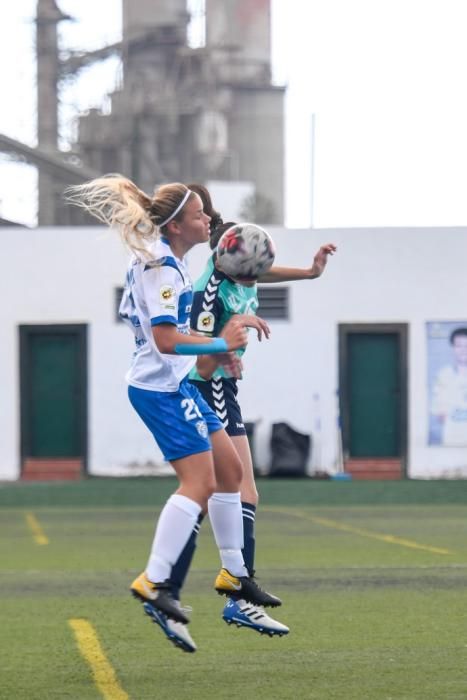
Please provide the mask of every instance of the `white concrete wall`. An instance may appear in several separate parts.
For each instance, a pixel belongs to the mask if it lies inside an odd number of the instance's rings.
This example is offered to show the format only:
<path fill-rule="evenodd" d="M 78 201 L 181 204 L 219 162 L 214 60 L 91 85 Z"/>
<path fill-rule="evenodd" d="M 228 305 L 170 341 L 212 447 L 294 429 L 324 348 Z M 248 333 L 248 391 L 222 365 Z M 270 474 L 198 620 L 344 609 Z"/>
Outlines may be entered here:
<path fill-rule="evenodd" d="M 256 439 L 258 465 L 266 470 L 270 460 L 268 442 L 272 423 L 284 420 L 301 432 L 313 434 L 314 446 L 311 468 L 333 469 L 337 452 L 336 412 L 338 323 L 409 323 L 409 475 L 416 478 L 467 477 L 467 448 L 428 447 L 427 442 L 427 385 L 425 321 L 467 319 L 467 283 L 465 273 L 467 254 L 467 229 L 401 229 L 289 230 L 270 228 L 276 243 L 278 264 L 307 266 L 321 243 L 332 241 L 340 247 L 322 279 L 291 284 L 291 321 L 271 322 L 272 338 L 260 344 L 252 336 L 245 359 L 246 373 L 239 392 L 245 420 L 258 420 Z M 89 331 L 89 471 L 93 474 L 128 474 L 153 473 L 161 463 L 161 453 L 127 401 L 124 377 L 132 350 L 132 337 L 126 327 L 114 321 L 114 289 L 123 284 L 127 255 L 115 234 L 97 228 L 0 229 L 3 256 L 0 364 L 0 479 L 11 480 L 19 476 L 19 358 L 18 325 L 40 323 L 88 323 Z M 209 252 L 205 245 L 190 252 L 190 261 L 193 278 L 199 274 Z"/>

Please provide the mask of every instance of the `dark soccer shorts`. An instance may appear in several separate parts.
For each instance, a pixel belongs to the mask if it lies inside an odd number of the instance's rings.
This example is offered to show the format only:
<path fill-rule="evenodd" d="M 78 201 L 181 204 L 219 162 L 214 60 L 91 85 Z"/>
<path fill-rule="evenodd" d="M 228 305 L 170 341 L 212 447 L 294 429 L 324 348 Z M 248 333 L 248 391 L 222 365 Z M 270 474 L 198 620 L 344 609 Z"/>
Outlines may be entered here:
<path fill-rule="evenodd" d="M 222 378 L 218 377 L 208 381 L 190 380 L 191 382 L 199 391 L 208 404 L 214 411 L 224 427 L 229 436 L 245 435 L 246 431 L 239 404 L 237 400 L 238 387 L 236 379 L 230 378 Z"/>

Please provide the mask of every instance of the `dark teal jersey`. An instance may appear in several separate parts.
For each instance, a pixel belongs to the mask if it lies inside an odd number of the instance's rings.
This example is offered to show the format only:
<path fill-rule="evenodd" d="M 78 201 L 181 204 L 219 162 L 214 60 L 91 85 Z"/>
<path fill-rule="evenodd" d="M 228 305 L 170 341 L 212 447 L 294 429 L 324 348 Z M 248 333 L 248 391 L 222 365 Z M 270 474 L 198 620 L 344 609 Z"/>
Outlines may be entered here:
<path fill-rule="evenodd" d="M 218 336 L 225 325 L 234 314 L 250 314 L 255 315 L 258 307 L 258 301 L 256 285 L 252 287 L 246 287 L 235 282 L 214 266 L 214 255 L 209 260 L 203 273 L 194 285 L 194 294 L 191 315 L 191 326 L 194 330 L 207 336 Z M 223 368 L 219 367 L 214 373 L 214 377 L 227 377 Z M 202 380 L 194 367 L 189 375 L 191 379 Z M 237 350 L 236 354 L 241 357 L 245 350 Z"/>

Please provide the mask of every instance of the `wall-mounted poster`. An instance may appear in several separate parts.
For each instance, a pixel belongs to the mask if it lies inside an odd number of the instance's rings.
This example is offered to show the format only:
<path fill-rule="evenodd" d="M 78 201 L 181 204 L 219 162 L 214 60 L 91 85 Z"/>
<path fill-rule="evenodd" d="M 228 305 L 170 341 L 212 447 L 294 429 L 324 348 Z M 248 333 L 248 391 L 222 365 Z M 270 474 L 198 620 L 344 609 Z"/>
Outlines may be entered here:
<path fill-rule="evenodd" d="M 430 445 L 453 446 L 467 446 L 467 321 L 450 322 L 427 322 L 428 387 L 429 391 L 429 437 L 428 441 Z"/>

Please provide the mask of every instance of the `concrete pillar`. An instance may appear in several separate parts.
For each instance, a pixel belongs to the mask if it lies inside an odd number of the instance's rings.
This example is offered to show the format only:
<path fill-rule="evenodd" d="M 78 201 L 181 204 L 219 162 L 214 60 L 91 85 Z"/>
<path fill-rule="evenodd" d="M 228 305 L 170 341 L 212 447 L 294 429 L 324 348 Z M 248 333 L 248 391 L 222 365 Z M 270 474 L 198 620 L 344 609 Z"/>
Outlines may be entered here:
<path fill-rule="evenodd" d="M 58 22 L 70 18 L 60 11 L 54 0 L 38 0 L 37 4 L 36 27 L 37 65 L 37 133 L 38 145 L 43 149 L 53 153 L 57 153 L 58 145 L 58 99 L 57 90 L 59 74 L 57 28 Z M 38 188 L 39 192 L 38 215 L 38 225 L 53 225 L 58 223 L 57 219 L 56 204 L 57 199 L 56 184 L 53 178 L 39 169 Z"/>

